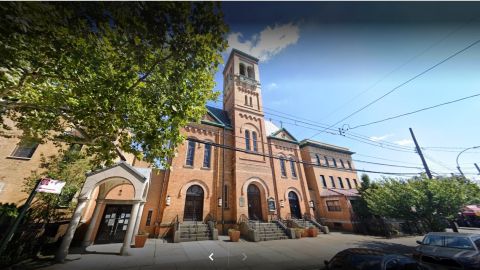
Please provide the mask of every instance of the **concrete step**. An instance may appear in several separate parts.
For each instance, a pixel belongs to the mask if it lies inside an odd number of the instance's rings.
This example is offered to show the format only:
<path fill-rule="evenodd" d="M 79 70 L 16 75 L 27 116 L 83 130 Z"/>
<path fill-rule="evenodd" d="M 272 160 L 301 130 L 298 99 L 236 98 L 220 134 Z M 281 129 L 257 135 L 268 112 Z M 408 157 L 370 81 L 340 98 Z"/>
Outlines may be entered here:
<path fill-rule="evenodd" d="M 180 242 L 185 242 L 198 241 L 202 241 L 211 240 L 210 237 L 204 237 L 188 238 L 184 238 L 180 237 Z"/>

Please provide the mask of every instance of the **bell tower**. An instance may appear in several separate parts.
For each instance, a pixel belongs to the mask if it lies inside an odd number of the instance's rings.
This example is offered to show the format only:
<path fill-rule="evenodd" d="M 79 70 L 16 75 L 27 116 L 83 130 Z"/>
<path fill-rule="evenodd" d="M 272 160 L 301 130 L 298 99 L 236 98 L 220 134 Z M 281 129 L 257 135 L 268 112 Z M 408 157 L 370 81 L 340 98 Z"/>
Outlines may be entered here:
<path fill-rule="evenodd" d="M 251 210 L 247 198 L 247 190 L 250 185 L 254 184 L 261 194 L 261 203 L 260 203 L 262 215 L 259 219 L 266 220 L 269 213 L 268 210 L 267 201 L 275 196 L 271 166 L 268 156 L 269 151 L 265 129 L 264 115 L 262 105 L 262 97 L 258 63 L 259 59 L 233 48 L 223 71 L 224 79 L 223 104 L 224 108 L 232 122 L 233 129 L 233 146 L 240 151 L 235 151 L 233 160 L 234 164 L 233 169 L 237 206 L 237 217 L 243 214 L 247 216 L 254 210 L 258 217 L 259 209 Z"/>

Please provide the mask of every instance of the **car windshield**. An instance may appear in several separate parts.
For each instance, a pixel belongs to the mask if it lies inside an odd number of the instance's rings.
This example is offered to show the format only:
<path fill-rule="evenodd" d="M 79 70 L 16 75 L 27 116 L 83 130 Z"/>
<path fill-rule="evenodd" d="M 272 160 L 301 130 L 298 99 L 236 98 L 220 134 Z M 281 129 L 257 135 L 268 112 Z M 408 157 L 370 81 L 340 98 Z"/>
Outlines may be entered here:
<path fill-rule="evenodd" d="M 471 238 L 473 239 L 472 240 L 476 246 L 479 251 L 480 251 L 480 236 L 475 236 Z"/>
<path fill-rule="evenodd" d="M 437 235 L 428 235 L 424 237 L 423 244 L 427 245 L 436 246 L 443 246 L 443 236 Z"/>
<path fill-rule="evenodd" d="M 445 236 L 445 246 L 451 248 L 464 249 L 473 250 L 475 249 L 472 244 L 469 238 L 465 237 L 451 236 Z"/>
<path fill-rule="evenodd" d="M 355 268 L 352 269 L 363 270 L 380 270 L 381 268 L 381 263 L 382 259 L 380 256 L 372 255 L 352 255 L 350 258 L 351 265 Z"/>

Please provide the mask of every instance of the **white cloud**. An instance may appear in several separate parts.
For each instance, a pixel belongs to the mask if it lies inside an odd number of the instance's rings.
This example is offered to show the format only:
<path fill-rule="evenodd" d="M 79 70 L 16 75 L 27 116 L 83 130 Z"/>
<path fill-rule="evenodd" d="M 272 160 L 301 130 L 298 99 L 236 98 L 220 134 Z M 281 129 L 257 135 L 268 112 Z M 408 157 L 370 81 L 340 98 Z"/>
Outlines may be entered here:
<path fill-rule="evenodd" d="M 413 141 L 409 139 L 405 139 L 397 141 L 393 142 L 395 143 L 402 146 L 408 145 L 412 145 L 413 143 Z"/>
<path fill-rule="evenodd" d="M 385 134 L 387 135 L 379 136 L 373 136 L 369 137 L 370 140 L 375 141 L 375 142 L 384 140 L 388 138 L 389 137 L 393 136 L 393 134 Z"/>
<path fill-rule="evenodd" d="M 277 24 L 272 27 L 268 26 L 259 33 L 255 34 L 248 39 L 242 40 L 243 34 L 239 32 L 230 33 L 227 39 L 230 48 L 235 48 L 256 57 L 261 61 L 267 61 L 272 57 L 277 54 L 290 45 L 296 44 L 299 38 L 299 26 L 292 23 L 280 25 Z"/>
<path fill-rule="evenodd" d="M 268 90 L 273 90 L 278 88 L 278 85 L 276 83 L 273 82 L 269 84 L 266 86 L 267 91 Z"/>

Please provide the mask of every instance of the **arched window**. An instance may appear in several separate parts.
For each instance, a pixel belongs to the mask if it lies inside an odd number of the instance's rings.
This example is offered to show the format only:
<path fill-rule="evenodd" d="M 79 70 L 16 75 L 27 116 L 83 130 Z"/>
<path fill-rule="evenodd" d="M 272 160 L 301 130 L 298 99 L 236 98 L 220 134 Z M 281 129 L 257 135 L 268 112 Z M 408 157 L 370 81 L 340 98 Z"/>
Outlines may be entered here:
<path fill-rule="evenodd" d="M 252 99 L 252 98 L 251 96 L 249 100 L 250 102 L 250 106 L 253 106 Z"/>
<path fill-rule="evenodd" d="M 347 161 L 347 162 L 349 169 L 353 169 L 352 168 L 350 161 Z"/>
<path fill-rule="evenodd" d="M 247 129 L 245 132 L 245 144 L 246 144 L 245 148 L 246 150 L 250 150 L 250 133 Z"/>
<path fill-rule="evenodd" d="M 246 94 L 245 97 L 245 105 L 248 106 L 248 98 Z"/>
<path fill-rule="evenodd" d="M 329 166 L 329 161 L 327 156 L 324 157 L 325 160 L 325 164 L 328 168 Z"/>
<path fill-rule="evenodd" d="M 282 157 L 280 157 L 280 161 L 281 175 L 282 177 L 286 177 L 288 175 L 286 174 L 285 159 Z"/>
<path fill-rule="evenodd" d="M 186 160 L 186 165 L 191 166 L 193 166 L 194 162 L 195 146 L 197 144 L 193 141 L 188 141 L 187 155 Z"/>
<path fill-rule="evenodd" d="M 336 158 L 332 158 L 334 168 L 335 167 L 337 167 L 337 163 L 335 159 Z"/>
<path fill-rule="evenodd" d="M 257 138 L 257 134 L 254 130 L 252 133 L 253 149 L 253 151 L 257 152 L 258 151 Z"/>
<path fill-rule="evenodd" d="M 345 168 L 345 164 L 344 164 L 343 160 L 340 159 L 340 161 L 342 168 Z"/>
<path fill-rule="evenodd" d="M 344 189 L 344 185 L 341 177 L 338 177 L 338 181 L 339 181 L 340 188 Z"/>
<path fill-rule="evenodd" d="M 240 75 L 241 75 L 245 76 L 246 74 L 245 65 L 242 63 L 240 63 L 239 67 L 240 71 Z"/>
<path fill-rule="evenodd" d="M 297 177 L 295 166 L 295 160 L 292 158 L 290 158 L 290 165 L 291 169 L 292 177 Z"/>
<path fill-rule="evenodd" d="M 203 167 L 206 168 L 210 168 L 211 160 L 211 147 L 213 147 L 209 144 L 205 144 L 204 156 Z"/>
<path fill-rule="evenodd" d="M 254 74 L 253 67 L 249 66 L 247 69 L 247 77 L 250 78 L 254 79 Z"/>
<path fill-rule="evenodd" d="M 316 162 L 317 166 L 320 166 L 321 165 L 320 158 L 318 154 L 315 154 Z"/>

